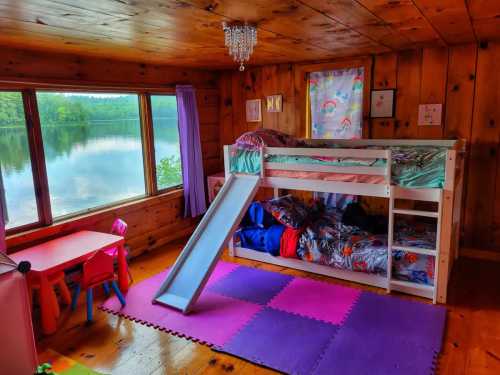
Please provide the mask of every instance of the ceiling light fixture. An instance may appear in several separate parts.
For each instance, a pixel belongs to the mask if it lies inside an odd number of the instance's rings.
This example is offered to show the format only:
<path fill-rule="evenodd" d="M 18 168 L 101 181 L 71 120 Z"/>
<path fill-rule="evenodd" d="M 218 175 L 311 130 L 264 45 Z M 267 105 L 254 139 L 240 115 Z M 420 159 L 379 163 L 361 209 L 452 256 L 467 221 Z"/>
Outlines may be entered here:
<path fill-rule="evenodd" d="M 244 71 L 245 67 L 243 63 L 249 60 L 250 56 L 253 52 L 254 47 L 257 43 L 257 31 L 256 26 L 245 23 L 229 23 L 223 22 L 222 25 L 225 36 L 225 46 L 228 47 L 229 53 L 236 62 L 240 63 L 239 71 Z"/>

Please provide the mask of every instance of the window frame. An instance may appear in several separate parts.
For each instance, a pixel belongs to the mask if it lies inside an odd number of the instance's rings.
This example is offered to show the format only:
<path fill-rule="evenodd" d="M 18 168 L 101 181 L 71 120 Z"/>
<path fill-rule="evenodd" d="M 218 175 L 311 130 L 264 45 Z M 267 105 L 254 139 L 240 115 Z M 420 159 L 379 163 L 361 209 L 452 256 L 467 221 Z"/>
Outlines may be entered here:
<path fill-rule="evenodd" d="M 0 82 L 0 92 L 20 92 L 22 96 L 29 145 L 30 157 L 37 208 L 38 221 L 36 222 L 7 229 L 5 234 L 9 236 L 32 230 L 49 226 L 53 224 L 84 216 L 93 213 L 163 194 L 181 189 L 182 184 L 158 190 L 156 175 L 153 122 L 152 118 L 151 95 L 166 95 L 175 96 L 175 87 L 153 87 L 145 86 L 131 87 L 127 86 L 79 85 L 36 83 Z M 106 93 L 133 94 L 138 96 L 140 126 L 143 160 L 143 168 L 146 194 L 83 210 L 54 218 L 52 214 L 45 157 L 37 99 L 36 95 L 37 91 L 44 92 Z"/>
<path fill-rule="evenodd" d="M 180 184 L 168 187 L 162 189 L 158 189 L 158 183 L 156 171 L 156 155 L 154 145 L 154 121 L 152 115 L 153 113 L 151 101 L 151 96 L 176 96 L 175 93 L 176 92 L 168 94 L 164 93 L 153 92 L 147 94 L 149 108 L 149 112 L 151 124 L 150 128 L 151 132 L 152 140 L 152 149 L 151 147 L 152 152 L 151 156 L 152 160 L 152 164 L 151 165 L 153 170 L 151 174 L 155 180 L 154 185 L 156 188 L 156 193 L 161 194 L 173 189 L 177 189 L 182 188 L 183 184 L 182 181 Z M 180 148 L 180 143 L 179 146 Z"/>

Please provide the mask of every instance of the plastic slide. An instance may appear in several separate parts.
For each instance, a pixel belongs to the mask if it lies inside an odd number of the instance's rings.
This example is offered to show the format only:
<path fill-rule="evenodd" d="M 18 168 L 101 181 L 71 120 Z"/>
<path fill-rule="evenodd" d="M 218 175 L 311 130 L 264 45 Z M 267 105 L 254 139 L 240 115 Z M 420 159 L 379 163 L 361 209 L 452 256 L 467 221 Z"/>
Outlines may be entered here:
<path fill-rule="evenodd" d="M 230 175 L 210 206 L 173 266 L 167 277 L 154 297 L 153 303 L 160 303 L 181 310 L 184 314 L 188 313 L 191 307 L 196 301 L 225 247 L 236 229 L 258 190 L 260 177 L 251 175 Z"/>

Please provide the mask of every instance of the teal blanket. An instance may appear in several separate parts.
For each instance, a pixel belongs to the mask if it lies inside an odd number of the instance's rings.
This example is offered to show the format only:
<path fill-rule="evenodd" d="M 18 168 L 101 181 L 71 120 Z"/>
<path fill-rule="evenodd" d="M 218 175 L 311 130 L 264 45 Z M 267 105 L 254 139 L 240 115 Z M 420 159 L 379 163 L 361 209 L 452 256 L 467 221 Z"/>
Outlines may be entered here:
<path fill-rule="evenodd" d="M 388 148 L 392 151 L 392 163 L 391 167 L 392 183 L 401 187 L 414 188 L 443 188 L 445 180 L 445 166 L 447 147 L 423 146 L 393 146 Z M 265 158 L 265 162 L 294 163 L 303 163 L 323 165 L 351 167 L 352 166 L 385 166 L 386 161 L 382 159 L 364 159 L 342 158 L 337 159 L 300 156 L 271 155 Z M 234 173 L 241 173 L 256 174 L 260 173 L 260 167 L 261 163 L 259 151 L 256 151 L 234 148 L 230 163 L 230 170 Z M 372 146 L 367 148 L 375 149 L 378 147 Z"/>

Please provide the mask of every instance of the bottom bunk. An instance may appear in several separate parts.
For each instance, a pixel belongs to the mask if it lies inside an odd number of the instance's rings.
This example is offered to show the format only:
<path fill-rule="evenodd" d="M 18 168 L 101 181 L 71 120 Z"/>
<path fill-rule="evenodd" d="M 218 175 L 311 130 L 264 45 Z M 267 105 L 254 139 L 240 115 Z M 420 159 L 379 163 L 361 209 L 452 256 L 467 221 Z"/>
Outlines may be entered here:
<path fill-rule="evenodd" d="M 233 254 L 237 256 L 270 263 L 384 288 L 388 286 L 387 271 L 387 219 L 381 216 L 371 216 L 364 214 L 359 205 L 351 204 L 345 209 L 327 207 L 316 202 L 308 206 L 289 195 L 278 199 L 253 203 L 235 236 Z M 391 289 L 433 299 L 434 286 L 435 258 L 429 255 L 393 250 L 392 265 L 392 284 Z M 409 222 L 401 219 L 396 222 L 395 228 L 394 245 L 410 248 L 421 249 L 435 248 L 436 242 L 435 225 L 423 222 Z"/>

